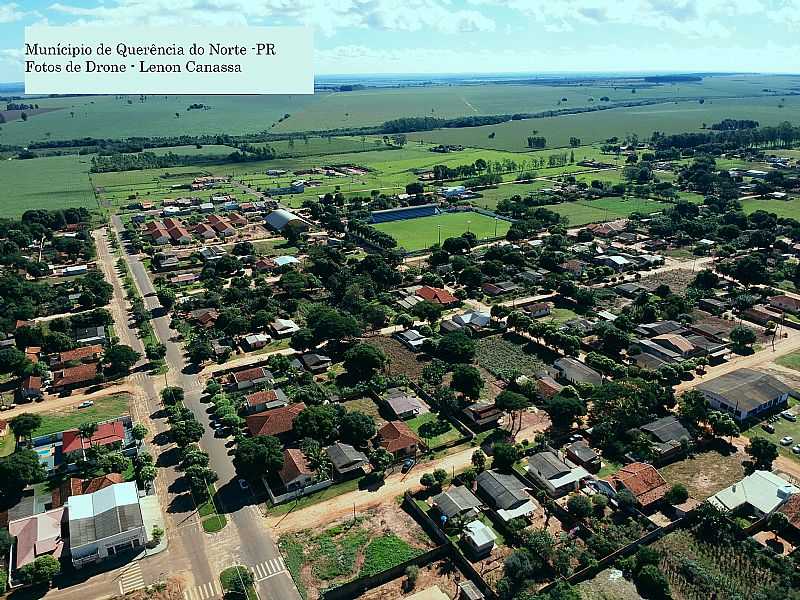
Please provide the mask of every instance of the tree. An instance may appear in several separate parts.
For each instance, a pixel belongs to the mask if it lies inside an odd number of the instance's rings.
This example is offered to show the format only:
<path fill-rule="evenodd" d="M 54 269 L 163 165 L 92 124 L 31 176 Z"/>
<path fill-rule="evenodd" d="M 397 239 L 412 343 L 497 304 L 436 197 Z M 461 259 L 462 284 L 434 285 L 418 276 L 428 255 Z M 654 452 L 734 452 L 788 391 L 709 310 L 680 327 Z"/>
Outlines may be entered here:
<path fill-rule="evenodd" d="M 415 586 L 418 579 L 419 573 L 419 567 L 415 565 L 410 565 L 405 569 L 406 582 L 405 587 L 407 592 L 413 590 Z"/>
<path fill-rule="evenodd" d="M 59 561 L 51 555 L 46 554 L 37 558 L 32 562 L 22 567 L 17 574 L 18 578 L 24 583 L 30 585 L 45 585 L 49 586 L 55 576 L 60 572 L 61 568 Z"/>
<path fill-rule="evenodd" d="M 202 336 L 197 336 L 187 344 L 187 352 L 188 356 L 193 363 L 199 365 L 212 358 L 215 356 L 213 347 L 210 340 Z"/>
<path fill-rule="evenodd" d="M 439 320 L 443 312 L 443 308 L 441 305 L 425 300 L 423 300 L 414 305 L 411 310 L 413 316 L 432 324 Z"/>
<path fill-rule="evenodd" d="M 715 436 L 726 437 L 736 436 L 741 432 L 738 425 L 734 419 L 729 413 L 720 411 L 711 411 L 708 418 L 710 425 Z"/>
<path fill-rule="evenodd" d="M 379 479 L 383 479 L 386 470 L 393 464 L 394 460 L 393 455 L 383 448 L 377 448 L 370 454 L 370 461 L 373 467 L 373 469 Z"/>
<path fill-rule="evenodd" d="M 359 343 L 348 350 L 344 356 L 344 365 L 349 374 L 359 381 L 369 380 L 373 376 L 375 372 L 383 368 L 387 361 L 385 353 L 379 348 L 371 344 L 363 343 Z"/>
<path fill-rule="evenodd" d="M 330 405 L 308 406 L 298 414 L 294 421 L 294 433 L 300 438 L 311 438 L 317 440 L 321 443 L 328 443 L 334 440 L 337 432 L 338 424 L 338 415 L 336 409 Z"/>
<path fill-rule="evenodd" d="M 246 479 L 257 480 L 265 475 L 277 473 L 284 465 L 283 446 L 278 438 L 271 436 L 257 436 L 252 438 L 244 438 L 238 443 L 234 454 L 233 463 L 237 473 Z"/>
<path fill-rule="evenodd" d="M 81 447 L 84 460 L 86 459 L 86 455 L 85 450 L 86 442 L 88 439 L 90 448 L 92 445 L 91 441 L 98 428 L 98 424 L 95 422 L 87 422 L 79 425 L 78 430 L 81 441 Z"/>
<path fill-rule="evenodd" d="M 46 472 L 40 461 L 39 457 L 34 451 L 27 449 L 18 450 L 7 457 L 0 459 L 0 498 L 13 498 L 20 493 L 26 485 L 44 480 L 46 476 Z"/>
<path fill-rule="evenodd" d="M 290 345 L 294 348 L 300 351 L 307 351 L 315 347 L 317 343 L 313 332 L 307 328 L 302 328 L 292 334 L 290 341 Z"/>
<path fill-rule="evenodd" d="M 694 286 L 704 290 L 709 290 L 715 288 L 719 282 L 719 277 L 715 272 L 709 269 L 703 269 L 696 274 L 693 284 Z"/>
<path fill-rule="evenodd" d="M 421 485 L 423 485 L 426 489 L 430 489 L 436 486 L 437 482 L 433 474 L 434 473 L 426 472 L 421 476 L 420 481 Z"/>
<path fill-rule="evenodd" d="M 443 335 L 437 347 L 437 352 L 440 358 L 449 363 L 470 363 L 474 357 L 476 349 L 475 341 L 462 331 L 456 331 Z"/>
<path fill-rule="evenodd" d="M 588 497 L 581 495 L 572 495 L 567 502 L 567 508 L 572 515 L 579 519 L 583 519 L 592 514 L 592 503 Z"/>
<path fill-rule="evenodd" d="M 545 402 L 545 408 L 548 413 L 555 428 L 561 430 L 566 430 L 570 429 L 577 418 L 586 414 L 586 406 L 582 399 L 573 390 L 572 394 L 563 392 L 569 388 L 563 388 L 565 389 L 553 396 Z"/>
<path fill-rule="evenodd" d="M 141 423 L 137 423 L 132 429 L 131 432 L 132 436 L 136 441 L 141 442 L 147 436 L 148 432 L 147 428 Z"/>
<path fill-rule="evenodd" d="M 163 404 L 171 406 L 183 402 L 184 398 L 184 390 L 180 387 L 168 386 L 161 390 L 161 399 Z"/>
<path fill-rule="evenodd" d="M 484 382 L 479 370 L 474 366 L 466 364 L 457 364 L 454 368 L 451 383 L 451 387 L 455 390 L 460 392 L 465 396 L 474 400 L 477 400 L 484 385 Z"/>
<path fill-rule="evenodd" d="M 174 442 L 180 447 L 185 447 L 191 443 L 198 442 L 201 438 L 203 434 L 203 426 L 195 419 L 179 421 L 171 425 L 171 435 Z"/>
<path fill-rule="evenodd" d="M 670 592 L 669 583 L 666 577 L 656 565 L 646 565 L 641 570 L 636 577 L 635 583 L 637 587 L 637 591 L 645 598 L 649 600 L 666 600 L 671 597 Z"/>
<path fill-rule="evenodd" d="M 760 470 L 771 471 L 773 462 L 779 454 L 777 445 L 765 438 L 761 437 L 753 437 L 744 451 L 753 459 L 753 466 L 755 470 Z"/>
<path fill-rule="evenodd" d="M 339 431 L 342 441 L 357 447 L 361 447 L 366 446 L 367 442 L 375 436 L 376 432 L 376 427 L 374 419 L 371 416 L 359 411 L 351 411 L 344 414 L 341 419 L 339 425 Z"/>
<path fill-rule="evenodd" d="M 756 335 L 754 330 L 744 325 L 737 325 L 730 332 L 729 337 L 737 351 L 742 351 L 750 349 L 757 339 Z"/>
<path fill-rule="evenodd" d="M 130 369 L 134 366 L 141 356 L 141 354 L 133 349 L 129 346 L 121 344 L 115 344 L 107 349 L 104 354 L 103 359 L 109 366 L 109 371 L 111 375 L 116 376 L 124 375 L 130 372 Z"/>
<path fill-rule="evenodd" d="M 493 460 L 492 467 L 503 472 L 509 472 L 512 470 L 513 466 L 520 457 L 519 452 L 516 446 L 503 442 L 498 442 L 493 445 Z"/>
<path fill-rule="evenodd" d="M 446 482 L 448 475 L 446 470 L 439 468 L 434 470 L 433 475 L 435 480 L 440 487 Z"/>
<path fill-rule="evenodd" d="M 495 406 L 500 410 L 507 413 L 511 416 L 511 422 L 509 431 L 514 434 L 515 415 L 529 406 L 530 403 L 527 397 L 521 394 L 507 390 L 503 390 L 495 399 Z M 520 425 L 521 427 L 521 418 Z"/>
<path fill-rule="evenodd" d="M 692 423 L 697 424 L 706 421 L 709 415 L 709 404 L 704 394 L 697 390 L 689 390 L 682 395 L 679 401 L 679 411 L 681 416 Z"/>
<path fill-rule="evenodd" d="M 473 465 L 478 472 L 482 472 L 486 468 L 487 460 L 486 454 L 480 449 L 478 449 L 472 454 L 471 461 Z"/>
<path fill-rule="evenodd" d="M 15 436 L 17 443 L 24 439 L 29 439 L 35 430 L 36 430 L 42 425 L 42 419 L 41 415 L 33 413 L 22 413 L 10 419 L 9 424 Z"/>
<path fill-rule="evenodd" d="M 0 529 L 0 555 L 6 556 L 8 552 L 13 544 L 14 540 L 14 536 L 11 535 L 8 530 L 4 529 Z"/>
<path fill-rule="evenodd" d="M 4 373 L 21 374 L 27 363 L 29 362 L 24 352 L 21 351 L 13 347 L 1 349 L 0 352 L 0 373 Z"/>
<path fill-rule="evenodd" d="M 163 308 L 170 310 L 174 304 L 176 300 L 176 294 L 173 289 L 167 288 L 161 288 L 157 293 L 157 297 Z"/>
<path fill-rule="evenodd" d="M 689 496 L 687 488 L 682 484 L 676 483 L 669 489 L 665 495 L 665 499 L 669 504 L 676 505 L 682 504 L 688 500 Z"/>

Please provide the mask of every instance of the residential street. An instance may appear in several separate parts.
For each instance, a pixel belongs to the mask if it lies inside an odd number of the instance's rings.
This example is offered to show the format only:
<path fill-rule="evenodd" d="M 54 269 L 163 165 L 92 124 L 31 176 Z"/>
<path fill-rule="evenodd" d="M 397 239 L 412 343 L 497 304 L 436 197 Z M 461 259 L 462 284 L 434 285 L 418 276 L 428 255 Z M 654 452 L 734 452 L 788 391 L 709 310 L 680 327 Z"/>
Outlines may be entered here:
<path fill-rule="evenodd" d="M 215 581 L 220 570 L 236 564 L 247 565 L 263 575 L 256 585 L 262 599 L 292 599 L 300 597 L 287 570 L 274 570 L 275 565 L 283 565 L 279 552 L 253 497 L 240 487 L 229 453 L 230 441 L 216 437 L 209 425 L 209 416 L 201 400 L 203 384 L 198 374 L 191 371 L 176 332 L 170 328 L 170 315 L 162 311 L 146 268 L 138 257 L 125 254 L 126 261 L 148 309 L 156 309 L 151 322 L 158 338 L 167 348 L 166 361 L 169 367 L 165 382 L 185 389 L 185 402 L 206 430 L 199 444 L 210 456 L 210 465 L 218 474 L 218 501 L 228 520 L 228 525 L 218 534 L 206 534 L 190 520 L 185 523 L 180 518 L 187 519 L 186 513 L 178 513 L 175 520 L 182 539 L 186 539 L 187 553 L 190 559 L 194 585 L 188 589 L 187 600 L 207 600 L 208 581 Z M 145 392 L 157 402 L 161 381 L 158 377 L 158 385 Z M 125 229 L 117 216 L 111 219 L 118 233 Z M 264 569 L 265 564 L 273 566 L 272 572 Z"/>

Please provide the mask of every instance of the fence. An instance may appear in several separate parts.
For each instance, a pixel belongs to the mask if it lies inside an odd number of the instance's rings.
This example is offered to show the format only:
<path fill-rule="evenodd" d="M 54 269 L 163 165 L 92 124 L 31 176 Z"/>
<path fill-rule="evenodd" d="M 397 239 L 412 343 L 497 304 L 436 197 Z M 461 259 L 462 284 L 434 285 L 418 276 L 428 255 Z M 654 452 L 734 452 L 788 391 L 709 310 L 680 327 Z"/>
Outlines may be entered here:
<path fill-rule="evenodd" d="M 266 479 L 262 479 L 265 488 L 272 504 L 275 505 L 299 498 L 329 487 L 335 482 L 331 479 L 325 480 L 299 489 L 281 494 L 274 494 Z"/>

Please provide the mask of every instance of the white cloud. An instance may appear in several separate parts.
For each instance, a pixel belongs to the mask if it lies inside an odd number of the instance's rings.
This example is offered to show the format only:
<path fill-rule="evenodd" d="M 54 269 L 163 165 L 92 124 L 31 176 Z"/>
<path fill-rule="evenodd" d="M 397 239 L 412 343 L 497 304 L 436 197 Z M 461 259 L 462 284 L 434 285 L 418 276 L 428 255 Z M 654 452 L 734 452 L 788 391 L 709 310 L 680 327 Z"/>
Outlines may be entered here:
<path fill-rule="evenodd" d="M 52 11 L 77 18 L 79 23 L 84 24 L 94 21 L 107 25 L 121 25 L 134 23 L 156 25 L 179 24 L 254 24 L 267 25 L 278 21 L 283 22 L 291 21 L 312 26 L 327 34 L 332 34 L 343 28 L 365 28 L 394 31 L 417 31 L 425 29 L 448 33 L 468 31 L 494 31 L 495 22 L 480 11 L 469 9 L 456 9 L 450 0 L 408 0 L 401 2 L 390 0 L 269 0 L 258 2 L 250 0 L 116 0 L 93 8 L 87 8 L 64 2 L 57 2 L 49 6 Z"/>
<path fill-rule="evenodd" d="M 10 23 L 18 21 L 31 14 L 22 10 L 18 4 L 14 3 L 4 3 L 0 5 L 0 23 Z"/>
<path fill-rule="evenodd" d="M 605 0 L 573 0 L 569 2 L 556 2 L 548 0 L 469 0 L 474 4 L 487 4 L 495 2 L 528 16 L 543 24 L 548 31 L 572 31 L 577 25 L 628 25 L 670 31 L 692 37 L 729 37 L 734 30 L 725 21 L 732 17 L 760 14 L 763 8 L 760 0 L 616 0 L 612 3 Z"/>

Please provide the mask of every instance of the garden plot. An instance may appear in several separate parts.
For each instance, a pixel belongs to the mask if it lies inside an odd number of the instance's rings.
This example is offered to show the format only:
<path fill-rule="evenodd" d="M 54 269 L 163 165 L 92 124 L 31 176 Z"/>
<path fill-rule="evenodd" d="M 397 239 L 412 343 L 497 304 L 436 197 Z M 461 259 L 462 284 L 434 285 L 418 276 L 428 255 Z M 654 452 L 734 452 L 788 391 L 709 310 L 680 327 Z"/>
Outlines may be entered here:
<path fill-rule="evenodd" d="M 424 363 L 418 359 L 418 355 L 410 351 L 398 341 L 392 338 L 384 336 L 379 336 L 366 339 L 369 344 L 374 345 L 382 349 L 389 359 L 389 370 L 392 375 L 397 375 L 401 374 L 405 375 L 411 379 L 417 379 L 421 376 Z"/>
<path fill-rule="evenodd" d="M 415 584 L 412 588 L 407 582 L 407 578 L 402 576 L 369 591 L 360 596 L 361 600 L 399 600 L 405 597 L 410 593 L 418 592 L 435 586 L 446 593 L 450 592 L 456 589 L 459 582 L 465 580 L 463 576 L 449 559 L 445 559 L 420 567 Z"/>
<path fill-rule="evenodd" d="M 775 576 L 765 561 L 760 560 L 759 556 L 750 552 L 745 552 L 742 544 L 724 544 L 717 546 L 704 542 L 687 530 L 678 530 L 664 537 L 652 546 L 661 553 L 661 568 L 669 580 L 672 596 L 676 600 L 697 600 L 709 598 L 715 595 L 718 600 L 731 600 L 741 598 L 753 598 L 756 592 L 776 582 Z"/>
<path fill-rule="evenodd" d="M 526 351 L 525 346 L 518 344 L 498 335 L 480 339 L 477 345 L 476 360 L 478 364 L 496 377 L 508 380 L 515 374 L 520 374 L 535 377 L 545 369 L 545 363 L 537 356 Z"/>
<path fill-rule="evenodd" d="M 412 558 L 431 549 L 435 546 L 411 517 L 395 504 L 389 504 L 361 513 L 357 518 L 341 522 L 319 533 L 308 530 L 284 536 L 279 541 L 279 546 L 289 570 L 303 597 L 310 600 L 318 599 L 323 591 L 359 577 L 373 575 Z"/>

